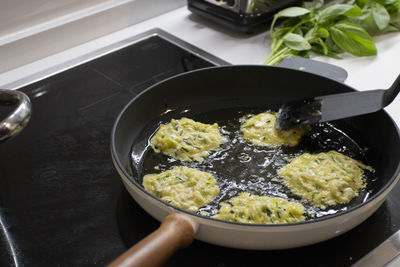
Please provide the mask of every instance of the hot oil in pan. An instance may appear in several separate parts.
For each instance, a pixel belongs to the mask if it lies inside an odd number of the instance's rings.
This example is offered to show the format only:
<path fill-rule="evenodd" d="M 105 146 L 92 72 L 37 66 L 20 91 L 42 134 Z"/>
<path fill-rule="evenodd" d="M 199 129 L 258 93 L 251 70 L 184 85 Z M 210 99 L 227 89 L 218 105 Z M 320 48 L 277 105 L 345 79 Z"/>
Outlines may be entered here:
<path fill-rule="evenodd" d="M 213 202 L 199 210 L 202 215 L 206 214 L 212 216 L 221 201 L 227 200 L 243 192 L 274 197 L 282 197 L 288 200 L 301 202 L 307 209 L 309 219 L 343 211 L 364 201 L 368 196 L 373 187 L 372 182 L 376 179 L 372 173 L 365 171 L 367 178 L 367 188 L 360 192 L 359 196 L 346 205 L 339 205 L 325 210 L 321 210 L 295 196 L 284 186 L 280 182 L 277 170 L 288 163 L 290 159 L 304 153 L 317 153 L 335 150 L 360 161 L 364 163 L 369 164 L 361 147 L 341 130 L 329 123 L 314 125 L 310 131 L 303 137 L 299 145 L 295 147 L 281 147 L 271 148 L 254 146 L 245 141 L 240 130 L 240 118 L 249 114 L 257 114 L 266 110 L 237 108 L 212 111 L 194 115 L 188 112 L 184 116 L 203 123 L 218 123 L 222 133 L 228 141 L 221 145 L 221 149 L 213 153 L 202 162 L 183 162 L 176 160 L 161 153 L 155 153 L 148 145 L 140 162 L 139 175 L 141 184 L 144 174 L 157 173 L 168 170 L 175 166 L 183 165 L 211 173 L 215 176 L 220 187 L 220 194 Z M 174 118 L 178 119 L 184 117 L 178 113 Z"/>

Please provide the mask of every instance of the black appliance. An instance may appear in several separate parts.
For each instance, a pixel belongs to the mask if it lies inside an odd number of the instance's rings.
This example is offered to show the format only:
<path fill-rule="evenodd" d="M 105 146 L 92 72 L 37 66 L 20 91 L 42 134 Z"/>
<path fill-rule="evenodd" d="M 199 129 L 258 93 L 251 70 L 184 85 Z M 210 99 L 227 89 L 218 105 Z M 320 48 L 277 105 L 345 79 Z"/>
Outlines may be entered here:
<path fill-rule="evenodd" d="M 269 30 L 269 26 L 274 16 L 279 10 L 295 5 L 301 5 L 302 0 L 188 0 L 188 9 L 195 14 L 235 31 L 246 33 L 255 33 Z"/>

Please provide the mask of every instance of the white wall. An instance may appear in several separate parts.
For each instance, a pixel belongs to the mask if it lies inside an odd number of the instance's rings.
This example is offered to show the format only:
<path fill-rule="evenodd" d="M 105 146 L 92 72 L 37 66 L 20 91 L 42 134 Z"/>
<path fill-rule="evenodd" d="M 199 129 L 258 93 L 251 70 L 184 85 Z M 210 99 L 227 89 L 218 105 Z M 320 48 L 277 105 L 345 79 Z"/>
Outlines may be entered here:
<path fill-rule="evenodd" d="M 0 74 L 54 54 L 127 27 L 186 5 L 186 0 L 0 0 Z"/>
<path fill-rule="evenodd" d="M 0 36 L 7 35 L 54 19 L 95 5 L 109 1 L 110 0 L 0 0 Z"/>

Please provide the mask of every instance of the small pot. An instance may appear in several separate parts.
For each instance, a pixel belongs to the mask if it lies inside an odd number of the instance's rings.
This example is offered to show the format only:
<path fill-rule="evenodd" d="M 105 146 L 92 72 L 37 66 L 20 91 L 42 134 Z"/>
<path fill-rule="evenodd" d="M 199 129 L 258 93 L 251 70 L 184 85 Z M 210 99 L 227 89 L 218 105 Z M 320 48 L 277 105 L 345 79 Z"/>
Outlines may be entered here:
<path fill-rule="evenodd" d="M 31 114 L 31 104 L 30 100 L 28 96 L 22 92 L 16 90 L 0 89 L 0 105 L 7 106 L 17 106 L 7 117 L 0 122 L 0 142 L 5 141 L 18 134 L 27 124 L 30 118 Z"/>

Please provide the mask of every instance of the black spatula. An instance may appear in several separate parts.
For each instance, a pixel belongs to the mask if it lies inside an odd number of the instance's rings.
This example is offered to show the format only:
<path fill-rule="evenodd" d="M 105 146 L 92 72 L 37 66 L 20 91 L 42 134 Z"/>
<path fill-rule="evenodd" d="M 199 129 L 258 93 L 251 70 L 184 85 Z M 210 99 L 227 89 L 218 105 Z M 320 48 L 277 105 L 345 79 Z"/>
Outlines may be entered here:
<path fill-rule="evenodd" d="M 321 96 L 290 102 L 285 104 L 280 108 L 275 126 L 276 130 L 285 130 L 304 125 L 335 120 L 374 112 L 379 110 L 390 104 L 395 98 L 400 91 L 400 74 L 391 87 L 385 90 L 383 89 L 346 93 L 336 94 Z"/>

